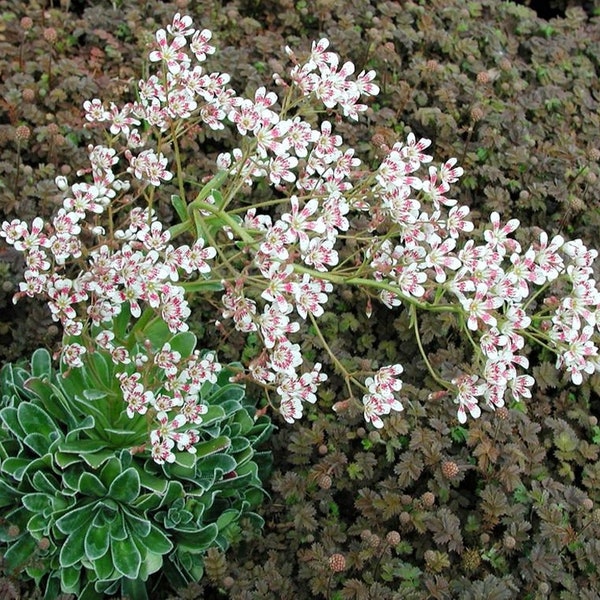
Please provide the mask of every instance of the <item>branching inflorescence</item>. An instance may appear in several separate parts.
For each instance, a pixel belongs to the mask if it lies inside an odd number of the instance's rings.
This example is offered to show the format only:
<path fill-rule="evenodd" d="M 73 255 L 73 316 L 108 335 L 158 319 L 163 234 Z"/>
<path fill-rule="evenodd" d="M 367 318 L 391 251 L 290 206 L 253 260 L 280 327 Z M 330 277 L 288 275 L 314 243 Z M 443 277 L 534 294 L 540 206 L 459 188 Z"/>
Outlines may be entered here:
<path fill-rule="evenodd" d="M 575 384 L 599 368 L 597 345 L 599 292 L 591 269 L 598 252 L 586 248 L 580 240 L 569 241 L 543 232 L 529 247 L 522 247 L 512 236 L 520 224 L 515 218 L 503 223 L 495 212 L 478 243 L 468 209 L 450 196 L 450 188 L 464 173 L 454 158 L 436 166 L 427 151 L 431 141 L 410 136 L 384 149 L 387 154 L 376 168 L 365 166 L 334 128 L 341 117 L 356 121 L 367 108 L 362 98 L 379 94 L 374 71 L 355 72 L 355 66 L 331 52 L 326 38 L 315 43 L 304 63 L 286 48 L 293 65 L 288 78 L 276 73 L 273 78 L 282 95 L 261 86 L 250 99 L 242 97 L 229 87 L 228 74 L 210 72 L 202 65 L 214 51 L 210 31 L 194 29 L 191 18 L 177 14 L 168 28 L 157 31 L 149 59 L 158 71 L 139 82 L 138 100 L 119 107 L 94 98 L 83 105 L 90 124 L 108 129 L 107 145 L 89 146 L 91 168 L 80 173 L 85 179 L 69 187 L 64 177 L 56 179 L 66 198 L 50 224 L 38 218 L 30 225 L 18 220 L 3 223 L 0 234 L 26 257 L 26 271 L 17 296 L 44 296 L 65 334 L 60 360 L 77 369 L 95 348 L 109 351 L 114 362 L 124 367 L 120 376 L 126 409 L 131 414 L 150 411 L 157 416 L 150 436 L 156 461 L 172 460 L 172 447 L 193 451 L 193 434 L 176 432 L 193 418 L 200 424 L 202 408 L 190 406 L 198 386 L 220 370 L 213 354 L 183 358 L 166 347 L 151 350 L 146 356 L 129 352 L 152 319 L 162 319 L 172 332 L 187 331 L 190 313 L 186 295 L 222 290 L 222 319 L 231 320 L 238 331 L 254 333 L 262 343 L 262 351 L 247 367 L 246 374 L 262 385 L 289 423 L 302 417 L 304 402 L 315 403 L 319 384 L 327 378 L 319 363 L 307 365 L 298 342 L 305 322 L 321 334 L 317 323 L 335 286 L 350 285 L 363 290 L 369 307 L 375 297 L 388 307 L 409 309 L 424 361 L 438 383 L 453 393 L 460 423 L 479 415 L 484 404 L 492 409 L 532 396 L 526 344 L 538 344 L 556 354 L 556 365 L 566 370 Z M 474 355 L 470 370 L 447 382 L 431 367 L 418 335 L 418 312 L 452 312 Z M 332 360 L 347 383 L 351 399 L 358 388 L 366 421 L 382 428 L 381 416 L 403 408 L 400 397 L 402 366 L 397 363 L 365 373 L 349 373 L 332 354 Z M 239 134 L 240 146 L 217 156 L 217 173 L 198 184 L 187 179 L 178 144 L 196 124 L 215 130 L 233 126 Z M 178 189 L 171 199 L 181 222 L 167 228 L 159 219 L 153 205 L 165 183 Z M 152 389 L 148 369 L 161 368 L 170 380 L 160 394 Z M 121 339 L 115 336 L 113 323 L 125 314 L 131 323 Z M 354 240 L 351 253 L 340 251 L 348 239 Z M 253 203 L 253 189 L 261 188 L 261 200 Z M 271 199 L 263 200 L 266 187 L 271 188 Z M 190 196 L 194 184 L 201 190 Z"/>

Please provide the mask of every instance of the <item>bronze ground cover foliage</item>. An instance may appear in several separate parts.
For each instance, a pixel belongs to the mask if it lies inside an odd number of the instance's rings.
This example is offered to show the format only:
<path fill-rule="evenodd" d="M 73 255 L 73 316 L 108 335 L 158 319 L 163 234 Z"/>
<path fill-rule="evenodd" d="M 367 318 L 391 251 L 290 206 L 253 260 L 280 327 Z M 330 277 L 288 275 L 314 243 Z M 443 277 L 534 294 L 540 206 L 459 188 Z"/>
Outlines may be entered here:
<path fill-rule="evenodd" d="M 597 252 L 600 217 L 600 6 L 597 1 L 514 2 L 329 0 L 36 0 L 0 3 L 0 598 L 313 599 L 595 599 L 600 597 L 600 331 Z"/>

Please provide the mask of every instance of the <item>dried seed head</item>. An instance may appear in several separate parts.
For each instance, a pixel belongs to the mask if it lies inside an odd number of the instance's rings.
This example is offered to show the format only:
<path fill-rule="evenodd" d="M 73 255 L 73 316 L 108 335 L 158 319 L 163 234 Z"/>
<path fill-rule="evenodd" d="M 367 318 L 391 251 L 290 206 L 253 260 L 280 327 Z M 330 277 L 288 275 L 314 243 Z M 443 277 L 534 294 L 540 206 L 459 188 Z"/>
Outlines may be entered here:
<path fill-rule="evenodd" d="M 47 127 L 47 131 L 49 135 L 54 136 L 55 136 L 60 133 L 60 129 L 56 123 L 50 123 Z"/>
<path fill-rule="evenodd" d="M 235 581 L 232 576 L 228 576 L 223 579 L 222 584 L 225 589 L 229 589 L 234 586 Z"/>
<path fill-rule="evenodd" d="M 421 495 L 421 500 L 424 506 L 429 508 L 433 506 L 435 502 L 435 495 L 431 492 L 426 492 Z"/>
<path fill-rule="evenodd" d="M 431 563 L 434 561 L 436 556 L 435 551 L 431 550 L 427 550 L 424 554 L 424 558 L 426 563 Z"/>
<path fill-rule="evenodd" d="M 484 113 L 483 109 L 479 106 L 475 106 L 471 109 L 470 114 L 471 119 L 474 123 L 479 121 L 483 118 L 484 114 Z"/>
<path fill-rule="evenodd" d="M 346 566 L 346 561 L 345 556 L 339 553 L 335 553 L 329 557 L 329 568 L 334 572 L 341 572 L 345 570 Z"/>
<path fill-rule="evenodd" d="M 35 92 L 33 89 L 29 88 L 25 88 L 22 92 L 21 96 L 24 102 L 29 103 L 34 101 L 35 97 Z"/>
<path fill-rule="evenodd" d="M 373 535 L 371 531 L 367 529 L 365 529 L 361 531 L 360 536 L 363 541 L 366 541 Z"/>
<path fill-rule="evenodd" d="M 507 535 L 506 535 L 503 540 L 503 544 L 506 549 L 509 550 L 513 550 L 516 546 L 516 540 L 513 536 Z"/>
<path fill-rule="evenodd" d="M 399 516 L 399 520 L 401 524 L 406 525 L 410 523 L 411 522 L 411 518 L 410 513 L 406 512 L 408 511 L 402 511 Z"/>
<path fill-rule="evenodd" d="M 582 502 L 582 508 L 584 508 L 586 510 L 592 510 L 594 506 L 594 502 L 589 498 L 585 498 Z"/>
<path fill-rule="evenodd" d="M 381 539 L 378 535 L 374 534 L 372 535 L 371 535 L 368 541 L 369 545 L 373 548 L 377 548 L 379 547 L 381 543 Z"/>
<path fill-rule="evenodd" d="M 26 16 L 23 16 L 20 22 L 21 27 L 26 31 L 30 30 L 33 26 L 33 21 L 30 17 Z"/>
<path fill-rule="evenodd" d="M 506 71 L 510 70 L 512 68 L 512 64 L 510 60 L 506 58 L 503 58 L 499 63 L 498 67 L 499 66 L 501 70 Z"/>
<path fill-rule="evenodd" d="M 332 484 L 332 477 L 326 474 L 322 474 L 318 479 L 317 482 L 319 486 L 323 489 L 327 490 L 331 488 Z"/>
<path fill-rule="evenodd" d="M 489 83 L 490 79 L 488 72 L 484 71 L 480 71 L 477 75 L 476 79 L 478 84 L 483 85 Z"/>
<path fill-rule="evenodd" d="M 20 533 L 20 528 L 16 525 L 10 525 L 7 530 L 7 533 L 9 537 L 17 537 Z"/>
<path fill-rule="evenodd" d="M 400 533 L 397 531 L 393 530 L 388 532 L 386 536 L 386 540 L 389 545 L 394 546 L 398 545 L 400 543 L 401 539 Z"/>
<path fill-rule="evenodd" d="M 320 444 L 318 448 L 318 453 L 323 456 L 327 454 L 328 452 L 328 448 L 326 444 Z"/>
<path fill-rule="evenodd" d="M 508 419 L 509 415 L 509 410 L 504 406 L 496 409 L 496 415 L 499 419 L 504 420 Z"/>
<path fill-rule="evenodd" d="M 425 69 L 430 72 L 435 73 L 439 71 L 440 69 L 440 63 L 433 59 L 429 59 L 425 64 Z"/>
<path fill-rule="evenodd" d="M 381 133 L 377 133 L 372 136 L 371 141 L 372 142 L 374 146 L 379 148 L 385 146 L 386 142 L 384 137 Z"/>
<path fill-rule="evenodd" d="M 474 549 L 468 549 L 463 552 L 462 558 L 462 562 L 463 566 L 466 571 L 474 571 L 478 569 L 481 563 L 481 558 L 478 550 Z"/>
<path fill-rule="evenodd" d="M 31 135 L 31 130 L 28 126 L 24 125 L 21 125 L 16 128 L 15 133 L 15 138 L 19 141 L 25 141 L 29 139 Z"/>
<path fill-rule="evenodd" d="M 444 461 L 441 466 L 442 473 L 447 479 L 451 479 L 455 477 L 459 474 L 460 470 L 457 464 L 453 461 Z"/>
<path fill-rule="evenodd" d="M 600 159 L 600 149 L 596 148 L 591 148 L 589 151 L 589 156 L 592 161 L 599 161 Z"/>
<path fill-rule="evenodd" d="M 381 434 L 377 431 L 371 431 L 368 436 L 369 440 L 374 443 L 377 443 L 381 441 Z"/>
<path fill-rule="evenodd" d="M 521 190 L 519 194 L 519 200 L 523 201 L 527 201 L 530 197 L 530 192 L 527 190 Z"/>
<path fill-rule="evenodd" d="M 47 537 L 42 537 L 38 542 L 37 544 L 39 549 L 43 551 L 47 550 L 50 546 L 50 541 Z"/>
<path fill-rule="evenodd" d="M 568 199 L 569 208 L 575 212 L 580 212 L 585 209 L 586 205 L 584 201 L 580 198 L 571 194 Z"/>
<path fill-rule="evenodd" d="M 51 44 L 52 44 L 56 43 L 58 36 L 56 29 L 52 27 L 48 27 L 43 30 L 43 36 L 45 40 Z"/>

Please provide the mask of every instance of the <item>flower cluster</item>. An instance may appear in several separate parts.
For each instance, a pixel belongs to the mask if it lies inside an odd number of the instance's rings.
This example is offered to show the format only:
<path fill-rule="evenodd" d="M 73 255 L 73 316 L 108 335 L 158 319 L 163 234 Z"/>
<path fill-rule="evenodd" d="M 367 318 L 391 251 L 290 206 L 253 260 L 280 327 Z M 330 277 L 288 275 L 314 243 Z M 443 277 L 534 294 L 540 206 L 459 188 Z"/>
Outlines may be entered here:
<path fill-rule="evenodd" d="M 175 247 L 171 244 L 169 230 L 164 231 L 152 210 L 135 207 L 128 214 L 125 227 L 107 234 L 103 228 L 89 224 L 85 217 L 104 213 L 118 193 L 128 189 L 128 184 L 116 178 L 111 168 L 117 161 L 111 148 L 90 147 L 92 184 L 77 183 L 72 186 L 57 215 L 47 224 L 37 217 L 30 226 L 18 220 L 3 223 L 0 234 L 9 243 L 24 253 L 26 269 L 16 297 L 41 295 L 46 296 L 53 320 L 62 324 L 64 336 L 61 358 L 71 368 L 83 367 L 86 351 L 107 351 L 116 365 L 132 365 L 137 371 L 120 379 L 127 415 L 143 414 L 151 407 L 160 425 L 151 435 L 152 454 L 157 462 L 172 461 L 175 457 L 170 451 L 176 441 L 179 450 L 192 451 L 198 435 L 193 432 L 179 433 L 179 429 L 190 423 L 198 423 L 204 408 L 197 401 L 199 387 L 205 381 L 213 381 L 220 367 L 212 355 L 202 358 L 197 355 L 187 358 L 180 373 L 175 365 L 182 357 L 168 356 L 164 347 L 157 355 L 156 366 L 164 370 L 168 380 L 164 391 L 147 390 L 140 381 L 148 356 L 132 356 L 123 339 L 117 340 L 112 329 L 114 321 L 124 310 L 134 318 L 140 318 L 144 306 L 159 315 L 172 333 L 188 330 L 187 319 L 190 313 L 183 287 L 178 284 L 180 276 L 206 275 L 210 270 L 208 262 L 217 252 L 198 238 L 191 246 L 184 244 Z M 64 181 L 57 181 L 59 187 L 64 188 Z M 156 384 L 156 374 L 150 378 Z"/>
<path fill-rule="evenodd" d="M 279 410 L 289 423 L 301 417 L 305 403 L 315 403 L 318 385 L 327 379 L 319 364 L 306 364 L 299 340 L 307 322 L 315 328 L 335 285 L 356 285 L 391 309 L 402 306 L 417 320 L 418 310 L 453 312 L 474 352 L 473 370 L 445 383 L 431 368 L 424 352 L 423 358 L 437 380 L 453 392 L 460 422 L 480 414 L 480 402 L 492 409 L 532 396 L 525 342 L 539 342 L 557 353 L 557 366 L 565 369 L 575 384 L 599 368 L 597 340 L 599 294 L 591 266 L 598 253 L 580 243 L 544 233 L 524 251 L 512 236 L 520 224 L 514 218 L 503 224 L 494 212 L 480 242 L 466 236 L 474 231 L 467 206 L 459 205 L 449 192 L 464 172 L 453 158 L 437 166 L 426 152 L 431 142 L 411 134 L 391 146 L 376 169 L 368 170 L 335 130 L 334 109 L 353 120 L 367 108 L 361 98 L 378 94 L 374 71 L 358 73 L 351 62 L 342 63 L 325 38 L 314 43 L 304 63 L 288 48 L 293 65 L 288 80 L 276 73 L 273 80 L 283 91 L 282 97 L 262 86 L 248 99 L 228 87 L 230 75 L 207 71 L 202 64 L 214 51 L 209 30 L 196 30 L 190 17 L 177 14 L 169 26 L 158 31 L 149 59 L 159 70 L 138 83 L 138 100 L 120 107 L 94 99 L 84 103 L 87 121 L 108 127 L 115 147 L 91 146 L 87 183 L 74 183 L 53 223 L 3 223 L 1 235 L 26 255 L 27 268 L 20 294 L 46 296 L 54 318 L 62 323 L 68 340 L 94 327 L 93 343 L 108 351 L 116 364 L 144 363 L 112 337 L 109 326 L 126 305 L 134 321 L 151 309 L 175 332 L 186 330 L 189 313 L 182 277 L 210 278 L 223 289 L 221 316 L 242 332 L 255 334 L 263 349 L 247 367 L 247 374 L 279 398 Z M 124 373 L 121 382 L 128 414 L 155 409 L 160 426 L 151 434 L 156 460 L 171 460 L 173 445 L 190 450 L 194 435 L 179 431 L 196 409 L 185 404 L 198 391 L 193 371 L 209 368 L 196 358 L 176 359 L 165 347 L 151 360 L 168 377 L 170 394 L 164 395 L 143 385 L 137 373 Z M 187 197 L 177 149 L 186 121 L 216 130 L 231 126 L 242 139 L 239 146 L 217 156 L 216 173 L 195 196 Z M 400 398 L 402 366 L 397 364 L 373 369 L 372 377 L 343 372 L 350 389 L 360 388 L 365 419 L 380 428 L 382 415 L 402 410 Z M 151 207 L 155 190 L 168 182 L 179 186 L 176 208 L 182 222 L 166 230 Z M 80 341 L 64 344 L 63 360 L 73 367 L 81 365 L 88 346 Z M 252 189 L 260 181 L 276 191 L 266 210 L 252 204 Z M 355 237 L 354 269 L 341 259 L 342 238 Z M 298 107 L 316 103 L 324 107 L 328 115 L 317 123 Z M 193 234 L 192 244 L 173 245 L 173 237 Z M 134 196 L 148 199 L 147 207 L 132 206 Z M 68 277 L 70 263 L 80 267 L 78 275 Z M 97 224 L 100 216 L 107 215 L 106 229 Z M 112 214 L 124 215 L 115 229 Z M 166 416 L 172 407 L 179 409 L 171 420 Z M 541 300 L 552 289 L 559 295 Z M 332 353 L 333 364 L 344 370 Z"/>

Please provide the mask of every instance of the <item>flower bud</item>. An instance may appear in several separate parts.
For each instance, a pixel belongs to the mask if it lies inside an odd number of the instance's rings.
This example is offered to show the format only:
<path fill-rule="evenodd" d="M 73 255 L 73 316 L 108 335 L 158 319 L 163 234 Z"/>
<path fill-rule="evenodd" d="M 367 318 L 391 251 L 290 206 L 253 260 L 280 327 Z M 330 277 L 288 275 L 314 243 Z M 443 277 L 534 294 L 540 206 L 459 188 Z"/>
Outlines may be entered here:
<path fill-rule="evenodd" d="M 57 176 L 55 179 L 55 184 L 60 191 L 66 191 L 68 188 L 68 181 L 66 177 L 62 176 Z"/>

